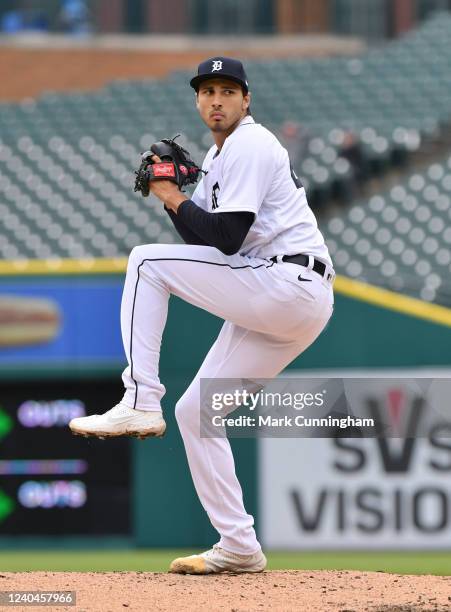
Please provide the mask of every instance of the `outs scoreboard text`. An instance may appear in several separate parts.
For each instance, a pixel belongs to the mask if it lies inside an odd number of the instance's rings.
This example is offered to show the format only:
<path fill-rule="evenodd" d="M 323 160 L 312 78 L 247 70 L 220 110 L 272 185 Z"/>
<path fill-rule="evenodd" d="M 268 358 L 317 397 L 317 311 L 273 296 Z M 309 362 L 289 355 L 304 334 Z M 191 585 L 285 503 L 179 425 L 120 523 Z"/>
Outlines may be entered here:
<path fill-rule="evenodd" d="M 116 404 L 122 392 L 121 385 L 107 380 L 69 381 L 44 381 L 1 383 L 0 406 L 0 536 L 13 535 L 128 535 L 130 531 L 130 440 L 122 438 L 103 440 L 73 436 L 67 426 L 72 417 L 104 412 Z"/>

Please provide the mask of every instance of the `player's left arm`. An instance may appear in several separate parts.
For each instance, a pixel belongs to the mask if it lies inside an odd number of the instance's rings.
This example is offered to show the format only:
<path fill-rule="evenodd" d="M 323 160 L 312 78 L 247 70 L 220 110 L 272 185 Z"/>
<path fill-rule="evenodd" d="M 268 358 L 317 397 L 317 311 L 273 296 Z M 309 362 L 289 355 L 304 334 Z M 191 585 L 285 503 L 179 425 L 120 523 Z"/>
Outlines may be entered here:
<path fill-rule="evenodd" d="M 184 223 L 176 213 L 165 205 L 165 209 L 179 235 L 186 244 L 197 245 L 209 245 L 206 241 L 201 238 Z"/>
<path fill-rule="evenodd" d="M 175 184 L 168 181 L 160 181 L 151 184 L 151 191 L 163 202 L 177 230 L 185 241 L 191 244 L 203 244 L 217 248 L 226 255 L 231 255 L 238 252 L 254 220 L 254 213 L 247 211 L 242 211 L 211 213 L 204 210 L 191 200 L 187 199 L 185 194 L 180 192 Z"/>
<path fill-rule="evenodd" d="M 239 251 L 259 210 L 263 200 L 272 182 L 275 170 L 274 166 L 275 162 L 268 146 L 262 146 L 255 150 L 255 142 L 250 141 L 244 144 L 235 145 L 223 151 L 224 158 L 223 171 L 217 197 L 217 208 L 212 212 L 206 212 L 190 200 L 178 203 L 175 197 L 174 207 L 180 220 L 211 246 L 215 246 L 227 255 L 233 255 Z"/>
<path fill-rule="evenodd" d="M 250 146 L 240 146 L 224 152 L 225 156 L 223 170 L 223 176 L 219 193 L 219 207 L 213 212 L 208 212 L 195 203 L 196 191 L 192 200 L 187 200 L 174 183 L 163 181 L 151 183 L 150 189 L 165 205 L 177 230 L 184 240 L 192 244 L 205 244 L 216 247 L 225 254 L 230 255 L 237 253 L 243 244 L 271 182 L 273 174 L 271 153 L 265 148 L 252 152 Z M 201 187 L 197 191 L 204 204 L 205 196 Z"/>
<path fill-rule="evenodd" d="M 186 244 L 197 245 L 207 245 L 210 244 L 199 236 L 184 223 L 176 212 L 164 204 L 164 207 L 176 230 L 182 239 Z M 196 204 L 202 208 L 206 208 L 204 183 L 202 179 L 197 186 L 191 198 Z"/>
<path fill-rule="evenodd" d="M 226 255 L 232 255 L 238 252 L 242 245 L 247 235 L 255 217 L 253 213 L 245 211 L 230 212 L 218 213 L 216 214 L 205 211 L 190 200 L 187 200 L 179 206 L 177 217 L 179 221 L 186 227 L 191 228 L 206 244 L 217 248 Z"/>

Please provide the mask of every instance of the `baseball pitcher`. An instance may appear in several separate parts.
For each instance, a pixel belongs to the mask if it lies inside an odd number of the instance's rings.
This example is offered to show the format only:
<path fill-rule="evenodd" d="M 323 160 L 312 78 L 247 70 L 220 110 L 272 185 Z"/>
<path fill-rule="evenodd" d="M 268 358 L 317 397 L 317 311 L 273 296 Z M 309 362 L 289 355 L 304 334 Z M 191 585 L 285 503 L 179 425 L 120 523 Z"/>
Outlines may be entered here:
<path fill-rule="evenodd" d="M 197 74 L 190 82 L 201 119 L 211 131 L 214 142 L 199 169 L 175 140 L 162 140 L 143 155 L 135 186 L 145 197 L 150 191 L 161 201 L 185 244 L 149 244 L 135 247 L 130 254 L 121 307 L 121 329 L 128 366 L 122 375 L 125 391 L 121 402 L 104 414 L 72 419 L 70 427 L 74 433 L 102 437 L 125 435 L 143 438 L 163 435 L 166 427 L 160 404 L 165 389 L 159 378 L 159 354 L 171 294 L 224 319 L 223 327 L 190 386 L 176 404 L 175 412 L 198 496 L 221 540 L 207 552 L 172 561 L 171 572 L 202 574 L 221 572 L 261 572 L 267 564 L 253 526 L 253 517 L 246 512 L 228 437 L 207 438 L 199 435 L 200 379 L 228 378 L 253 379 L 275 377 L 319 336 L 332 314 L 334 272 L 329 253 L 306 198 L 305 190 L 291 167 L 287 153 L 272 133 L 252 119 L 248 81 L 241 61 L 217 56 L 200 63 Z M 202 177 L 190 200 L 179 188 Z"/>

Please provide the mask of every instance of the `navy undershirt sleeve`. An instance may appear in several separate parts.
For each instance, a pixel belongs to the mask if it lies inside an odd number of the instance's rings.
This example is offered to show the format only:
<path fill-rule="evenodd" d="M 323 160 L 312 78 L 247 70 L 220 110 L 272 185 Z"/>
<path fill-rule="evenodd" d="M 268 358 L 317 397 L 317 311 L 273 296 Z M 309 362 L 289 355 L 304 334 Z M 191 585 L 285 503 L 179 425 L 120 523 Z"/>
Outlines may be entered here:
<path fill-rule="evenodd" d="M 194 232 L 190 229 L 182 222 L 177 214 L 173 211 L 165 207 L 165 209 L 172 221 L 175 228 L 180 236 L 186 244 L 197 245 L 203 245 L 209 246 L 208 243 L 203 240 Z"/>
<path fill-rule="evenodd" d="M 172 211 L 166 209 L 182 239 L 189 244 L 199 244 L 212 246 L 217 248 L 226 255 L 231 255 L 237 253 L 241 247 L 254 220 L 254 213 L 245 211 L 217 213 L 206 212 L 189 199 L 181 203 L 176 214 Z"/>

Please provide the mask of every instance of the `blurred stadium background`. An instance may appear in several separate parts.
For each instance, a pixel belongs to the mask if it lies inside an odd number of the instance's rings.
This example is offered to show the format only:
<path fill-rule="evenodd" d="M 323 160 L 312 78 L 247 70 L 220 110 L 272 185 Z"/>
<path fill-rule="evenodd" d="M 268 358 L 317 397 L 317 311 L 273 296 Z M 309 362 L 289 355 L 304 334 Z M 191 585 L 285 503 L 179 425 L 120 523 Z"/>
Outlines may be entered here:
<path fill-rule="evenodd" d="M 120 374 L 124 366 L 119 326 L 119 307 L 127 254 L 136 244 L 179 242 L 169 220 L 155 200 L 144 201 L 131 190 L 139 152 L 158 139 L 181 133 L 181 141 L 199 162 L 210 145 L 210 137 L 197 115 L 188 81 L 201 58 L 227 53 L 245 60 L 251 86 L 253 117 L 275 132 L 288 149 L 329 246 L 337 271 L 335 316 L 321 339 L 289 367 L 289 375 L 307 371 L 347 376 L 360 374 L 409 377 L 449 375 L 451 328 L 451 1 L 445 0 L 95 0 L 3 0 L 0 9 L 0 451 L 0 569 L 165 569 L 172 555 L 168 548 L 207 548 L 216 538 L 196 498 L 172 410 L 216 336 L 221 321 L 172 298 L 159 373 L 168 391 L 163 403 L 170 430 L 163 441 L 88 440 L 71 437 L 65 426 L 74 415 L 107 411 L 121 396 Z M 253 513 L 272 567 L 347 568 L 449 574 L 451 565 L 451 444 L 438 433 L 450 430 L 449 422 L 434 423 L 427 436 L 381 444 L 375 440 L 355 440 L 346 447 L 331 440 L 232 440 L 248 511 Z M 400 383 L 377 399 L 387 414 L 411 414 L 412 397 Z"/>

